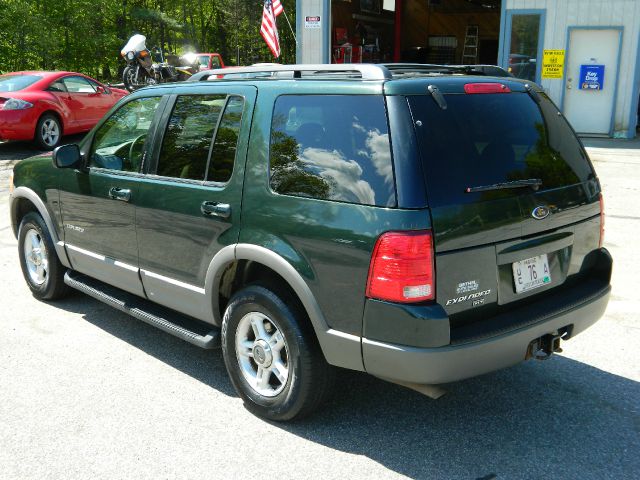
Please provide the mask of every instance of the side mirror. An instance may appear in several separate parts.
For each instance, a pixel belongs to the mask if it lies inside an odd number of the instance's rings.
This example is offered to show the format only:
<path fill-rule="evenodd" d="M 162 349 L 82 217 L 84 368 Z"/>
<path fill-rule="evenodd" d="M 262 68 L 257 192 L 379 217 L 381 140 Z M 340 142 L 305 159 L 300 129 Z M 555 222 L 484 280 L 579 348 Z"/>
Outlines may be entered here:
<path fill-rule="evenodd" d="M 80 168 L 82 159 L 78 145 L 74 144 L 66 144 L 58 147 L 54 149 L 52 158 L 54 166 L 58 168 Z"/>
<path fill-rule="evenodd" d="M 100 94 L 106 93 L 106 91 L 105 87 L 101 86 L 102 85 L 97 85 L 96 87 L 96 91 L 99 95 Z"/>

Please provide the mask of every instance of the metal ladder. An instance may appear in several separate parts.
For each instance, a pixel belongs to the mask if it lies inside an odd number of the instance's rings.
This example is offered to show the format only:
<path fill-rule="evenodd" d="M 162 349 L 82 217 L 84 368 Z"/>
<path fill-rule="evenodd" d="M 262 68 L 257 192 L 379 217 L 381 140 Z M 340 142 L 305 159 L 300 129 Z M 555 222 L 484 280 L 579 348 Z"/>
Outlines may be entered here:
<path fill-rule="evenodd" d="M 463 49 L 462 60 L 462 64 L 477 64 L 478 60 L 478 37 L 479 29 L 478 25 L 467 25 L 465 35 L 465 39 Z"/>

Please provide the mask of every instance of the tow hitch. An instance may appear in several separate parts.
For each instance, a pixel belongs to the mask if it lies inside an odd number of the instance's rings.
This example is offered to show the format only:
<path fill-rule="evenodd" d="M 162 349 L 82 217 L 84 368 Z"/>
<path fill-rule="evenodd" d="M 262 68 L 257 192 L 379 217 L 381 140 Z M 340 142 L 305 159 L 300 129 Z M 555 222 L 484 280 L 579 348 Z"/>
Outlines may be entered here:
<path fill-rule="evenodd" d="M 558 330 L 534 340 L 530 344 L 525 359 L 533 358 L 537 360 L 546 360 L 550 358 L 553 353 L 561 353 L 562 349 L 560 345 L 562 339 L 568 339 L 570 336 L 569 327 L 565 327 L 562 329 Z"/>

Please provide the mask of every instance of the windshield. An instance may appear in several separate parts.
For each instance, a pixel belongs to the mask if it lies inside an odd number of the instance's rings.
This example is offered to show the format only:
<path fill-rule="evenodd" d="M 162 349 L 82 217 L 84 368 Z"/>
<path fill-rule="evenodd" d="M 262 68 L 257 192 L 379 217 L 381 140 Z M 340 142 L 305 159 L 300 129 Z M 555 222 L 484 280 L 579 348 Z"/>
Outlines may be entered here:
<path fill-rule="evenodd" d="M 552 103 L 542 93 L 540 107 L 528 94 L 522 93 L 476 95 L 462 94 L 446 94 L 447 110 L 442 110 L 430 96 L 411 96 L 409 100 L 414 119 L 423 123 L 416 129 L 423 159 L 430 203 L 432 207 L 514 196 L 529 192 L 531 188 L 511 188 L 488 191 L 472 188 L 502 183 L 536 179 L 541 181 L 540 191 L 585 182 L 593 173 L 589 163 L 573 133 Z"/>
<path fill-rule="evenodd" d="M 0 75 L 0 92 L 13 92 L 21 90 L 29 86 L 42 79 L 44 77 L 37 75 Z"/>

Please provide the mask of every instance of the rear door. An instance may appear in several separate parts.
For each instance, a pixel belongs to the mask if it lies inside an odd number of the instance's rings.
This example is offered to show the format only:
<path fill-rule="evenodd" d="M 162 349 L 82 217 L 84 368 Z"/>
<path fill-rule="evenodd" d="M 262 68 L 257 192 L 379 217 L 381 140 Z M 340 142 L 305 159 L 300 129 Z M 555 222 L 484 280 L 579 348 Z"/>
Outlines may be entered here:
<path fill-rule="evenodd" d="M 442 109 L 432 97 L 423 95 L 408 97 L 421 151 L 435 238 L 437 277 L 437 299 L 452 317 L 452 326 L 516 301 L 530 297 L 563 284 L 568 276 L 578 272 L 587 253 L 598 247 L 599 225 L 599 187 L 595 175 L 583 149 L 564 119 L 549 99 L 542 94 L 537 97 L 539 104 L 520 85 L 513 83 L 512 92 L 481 94 L 455 93 L 445 95 L 447 109 Z M 541 182 L 541 186 L 517 188 L 496 188 L 495 184 L 534 179 Z M 536 279 L 524 277 L 534 267 Z"/>
<path fill-rule="evenodd" d="M 163 125 L 155 143 L 160 146 L 141 185 L 136 201 L 138 207 L 136 219 L 141 275 L 145 290 L 150 299 L 203 320 L 210 320 L 210 300 L 205 295 L 205 278 L 210 261 L 219 250 L 228 245 L 237 243 L 239 234 L 244 167 L 256 89 L 250 86 L 213 86 L 204 93 L 182 93 L 173 96 L 165 111 Z"/>

